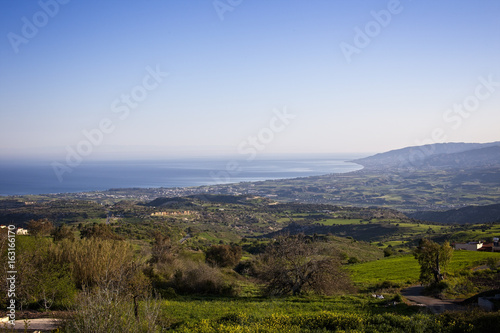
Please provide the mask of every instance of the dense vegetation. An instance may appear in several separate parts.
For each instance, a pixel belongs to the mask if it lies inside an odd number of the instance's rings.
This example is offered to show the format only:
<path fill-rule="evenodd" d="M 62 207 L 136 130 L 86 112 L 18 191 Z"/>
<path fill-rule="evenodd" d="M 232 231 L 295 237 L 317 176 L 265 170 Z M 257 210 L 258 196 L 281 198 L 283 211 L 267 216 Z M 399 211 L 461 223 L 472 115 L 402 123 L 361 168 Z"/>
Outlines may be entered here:
<path fill-rule="evenodd" d="M 423 237 L 440 243 L 471 237 L 487 239 L 498 235 L 499 224 L 443 225 L 414 220 L 395 210 L 375 207 L 358 208 L 329 205 L 278 203 L 273 200 L 254 196 L 205 196 L 158 199 L 152 202 L 126 201 L 101 205 L 89 202 L 55 200 L 25 203 L 16 198 L 3 204 L 2 214 L 15 218 L 17 224 L 30 230 L 30 236 L 17 236 L 18 306 L 23 309 L 72 311 L 63 329 L 68 332 L 123 332 L 127 331 L 150 332 L 170 330 L 182 332 L 317 332 L 321 331 L 400 332 L 488 332 L 486 323 L 498 324 L 499 315 L 482 313 L 432 315 L 418 307 L 406 305 L 400 294 L 402 288 L 418 282 L 420 266 L 413 254 Z M 468 297 L 480 292 L 497 288 L 499 254 L 455 251 L 447 268 L 443 269 L 439 289 L 429 291 L 447 297 Z M 61 218 L 70 208 L 73 202 L 78 216 Z M 45 212 L 35 216 L 23 214 L 29 210 Z M 475 271 L 471 268 L 486 264 L 490 269 Z M 383 300 L 371 297 L 372 293 L 385 295 Z M 91 210 L 85 217 L 83 207 Z M 2 252 L 4 263 L 6 254 L 3 246 Z M 3 308 L 7 299 L 1 298 Z"/>

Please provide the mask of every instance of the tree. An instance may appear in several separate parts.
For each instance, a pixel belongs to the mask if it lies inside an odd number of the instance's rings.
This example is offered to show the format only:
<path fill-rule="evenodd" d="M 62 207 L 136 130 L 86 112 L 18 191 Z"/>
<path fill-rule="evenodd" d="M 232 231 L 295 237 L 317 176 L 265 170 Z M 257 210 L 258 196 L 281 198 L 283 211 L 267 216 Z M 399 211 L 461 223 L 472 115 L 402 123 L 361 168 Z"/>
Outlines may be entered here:
<path fill-rule="evenodd" d="M 332 294 L 341 290 L 349 290 L 351 287 L 349 277 L 340 268 L 340 262 L 338 258 L 322 254 L 322 249 L 319 242 L 312 242 L 303 235 L 296 236 L 280 237 L 273 243 L 269 245 L 264 254 L 260 276 L 267 284 L 266 293 L 272 295 L 285 295 L 289 294 L 298 295 L 305 291 L 309 290 L 322 294 Z"/>
<path fill-rule="evenodd" d="M 46 236 L 50 234 L 54 228 L 54 224 L 46 219 L 42 219 L 40 220 L 31 220 L 27 223 L 27 227 L 29 231 L 30 234 L 34 236 Z"/>
<path fill-rule="evenodd" d="M 423 283 L 438 283 L 444 279 L 444 272 L 452 257 L 453 253 L 453 249 L 447 241 L 442 245 L 427 239 L 422 239 L 419 244 L 419 245 L 414 251 L 414 255 L 420 265 L 420 281 Z"/>
<path fill-rule="evenodd" d="M 75 240 L 75 236 L 73 231 L 72 228 L 68 227 L 68 226 L 64 224 L 60 226 L 53 230 L 51 234 L 55 242 L 56 241 L 60 241 L 67 238 L 71 240 Z"/>
<path fill-rule="evenodd" d="M 81 230 L 81 238 L 98 238 L 106 240 L 123 240 L 123 237 L 120 236 L 114 233 L 113 229 L 108 225 L 104 224 L 96 224 L 91 227 Z"/>
<path fill-rule="evenodd" d="M 392 248 L 393 247 L 388 247 L 384 249 L 383 254 L 384 252 L 384 257 L 388 257 L 394 254 L 394 252 Z"/>
<path fill-rule="evenodd" d="M 178 251 L 177 247 L 173 244 L 169 236 L 161 234 L 162 233 L 157 232 L 154 237 L 154 241 L 152 245 L 152 256 L 150 260 L 150 264 L 160 264 L 171 263 Z"/>
<path fill-rule="evenodd" d="M 233 267 L 238 264 L 242 256 L 242 250 L 240 246 L 234 245 L 214 245 L 209 248 L 205 251 L 206 258 L 206 262 L 212 266 L 227 267 Z"/>

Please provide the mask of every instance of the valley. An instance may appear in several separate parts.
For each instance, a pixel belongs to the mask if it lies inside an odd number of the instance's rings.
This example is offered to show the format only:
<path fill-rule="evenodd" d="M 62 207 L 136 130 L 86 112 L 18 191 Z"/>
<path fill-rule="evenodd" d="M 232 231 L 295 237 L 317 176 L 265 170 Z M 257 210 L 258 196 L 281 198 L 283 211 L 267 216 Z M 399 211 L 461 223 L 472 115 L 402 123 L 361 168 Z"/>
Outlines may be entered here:
<path fill-rule="evenodd" d="M 470 311 L 467 304 L 477 304 L 477 294 L 492 292 L 498 288 L 500 252 L 487 252 L 488 247 L 475 251 L 454 250 L 450 263 L 443 264 L 444 281 L 430 284 L 422 290 L 428 297 L 451 299 L 461 311 L 451 314 L 415 305 L 405 292 L 421 282 L 421 268 L 414 255 L 424 239 L 436 244 L 478 242 L 491 243 L 500 236 L 499 195 L 500 166 L 462 168 L 433 166 L 434 157 L 417 169 L 394 166 L 381 170 L 373 160 L 362 170 L 344 174 L 187 188 L 113 189 L 107 191 L 0 197 L 0 224 L 27 229 L 30 234 L 17 236 L 20 273 L 40 272 L 42 289 L 38 289 L 28 280 L 22 280 L 21 304 L 28 309 L 44 311 L 72 307 L 82 315 L 104 320 L 92 307 L 80 307 L 87 302 L 101 304 L 108 296 L 99 294 L 100 286 L 107 283 L 117 293 L 131 295 L 147 308 L 136 311 L 152 311 L 154 318 L 142 312 L 141 325 L 155 327 L 158 331 L 203 332 L 233 331 L 243 326 L 248 331 L 281 332 L 285 330 L 313 332 L 317 329 L 377 332 L 376 326 L 383 325 L 390 331 L 401 332 L 425 325 L 428 331 L 456 332 L 466 327 L 474 327 L 473 333 L 484 330 L 483 320 L 488 314 L 461 315 Z M 282 259 L 298 255 L 299 269 L 322 269 L 327 285 L 305 280 L 302 292 L 278 283 L 280 274 L 270 279 L 274 266 L 286 271 L 290 264 Z M 110 316 L 122 316 L 127 306 L 134 306 L 127 297 L 112 300 L 125 308 Z M 121 317 L 120 322 L 125 326 L 132 317 Z M 88 286 L 94 289 L 91 294 L 84 291 Z"/>

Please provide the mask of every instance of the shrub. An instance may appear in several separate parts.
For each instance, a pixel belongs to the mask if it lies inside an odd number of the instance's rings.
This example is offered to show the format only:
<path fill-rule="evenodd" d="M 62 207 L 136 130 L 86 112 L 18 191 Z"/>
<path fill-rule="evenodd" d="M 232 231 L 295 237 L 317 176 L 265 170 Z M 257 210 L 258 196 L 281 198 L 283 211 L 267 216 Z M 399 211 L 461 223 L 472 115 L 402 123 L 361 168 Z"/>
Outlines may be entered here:
<path fill-rule="evenodd" d="M 348 261 L 348 264 L 353 264 L 358 263 L 361 261 L 356 257 L 350 257 Z"/>
<path fill-rule="evenodd" d="M 382 282 L 377 284 L 370 288 L 368 289 L 374 292 L 383 293 L 390 293 L 395 291 L 401 287 L 401 285 L 395 282 L 389 281 L 384 281 Z"/>
<path fill-rule="evenodd" d="M 55 242 L 56 241 L 60 241 L 64 239 L 75 240 L 75 236 L 74 233 L 71 228 L 65 225 L 62 225 L 53 230 L 51 234 Z"/>
<path fill-rule="evenodd" d="M 204 263 L 190 262 L 184 262 L 179 268 L 179 266 L 168 284 L 178 292 L 186 294 L 195 294 L 216 295 L 235 296 L 237 293 L 235 286 L 227 282 L 222 274 L 219 270 Z"/>
<path fill-rule="evenodd" d="M 499 259 L 492 257 L 490 257 L 486 259 L 486 264 L 491 270 L 495 270 L 497 267 Z"/>
<path fill-rule="evenodd" d="M 114 233 L 114 232 L 110 226 L 105 224 L 96 224 L 91 227 L 81 230 L 81 238 L 98 238 L 106 240 L 122 240 L 124 239 L 120 236 Z"/>
<path fill-rule="evenodd" d="M 28 237 L 18 237 L 16 241 L 16 269 L 18 273 L 16 276 L 16 304 L 21 309 L 25 307 L 42 309 L 47 310 L 51 308 L 64 308 L 72 306 L 76 292 L 75 285 L 69 272 L 69 264 L 57 260 L 54 255 L 54 249 L 55 247 L 50 238 Z M 1 284 L 0 288 L 3 294 L 7 296 L 7 284 Z M 5 279 L 7 270 L 2 270 L 2 275 Z M 6 254 L 2 252 L 2 257 Z"/>
<path fill-rule="evenodd" d="M 258 276 L 259 269 L 256 261 L 254 260 L 247 260 L 239 263 L 234 269 L 238 274 L 242 275 L 246 275 L 254 277 Z"/>
<path fill-rule="evenodd" d="M 147 289 L 148 282 L 141 270 L 141 265 L 134 260 L 134 253 L 131 245 L 122 241 L 110 240 L 105 240 L 98 238 L 90 238 L 88 239 L 82 239 L 72 242 L 66 239 L 58 243 L 53 252 L 54 258 L 61 263 L 66 263 L 70 265 L 70 270 L 75 283 L 78 288 L 103 286 L 108 287 L 112 286 L 121 292 L 141 293 Z"/>
<path fill-rule="evenodd" d="M 82 292 L 78 300 L 78 305 L 77 310 L 72 317 L 63 323 L 62 332 L 69 332 L 73 333 L 78 332 L 86 333 L 115 332 L 141 332 L 148 333 L 157 332 L 158 328 L 156 324 L 160 310 L 160 302 L 156 299 L 150 296 L 146 297 L 136 309 L 130 299 L 119 295 L 116 290 L 99 288 L 92 291 L 87 290 Z"/>
<path fill-rule="evenodd" d="M 399 303 L 403 301 L 402 295 L 398 293 L 393 297 L 392 301 L 396 302 L 400 302 Z"/>
<path fill-rule="evenodd" d="M 208 248 L 205 252 L 206 258 L 206 262 L 212 266 L 227 267 L 234 267 L 238 263 L 242 256 L 242 250 L 240 246 L 234 245 L 215 245 Z"/>

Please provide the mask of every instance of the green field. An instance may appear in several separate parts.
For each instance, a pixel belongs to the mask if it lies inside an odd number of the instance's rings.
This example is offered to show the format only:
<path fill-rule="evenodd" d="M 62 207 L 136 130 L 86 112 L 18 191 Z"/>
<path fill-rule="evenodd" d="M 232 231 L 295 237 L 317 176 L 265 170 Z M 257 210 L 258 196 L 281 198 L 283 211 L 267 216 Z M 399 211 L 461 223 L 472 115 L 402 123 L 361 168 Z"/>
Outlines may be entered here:
<path fill-rule="evenodd" d="M 410 332 L 423 323 L 434 320 L 431 315 L 416 314 L 420 310 L 415 307 L 409 307 L 404 304 L 389 308 L 385 307 L 387 301 L 375 299 L 369 296 L 359 296 L 309 297 L 295 297 L 271 299 L 267 298 L 229 299 L 211 299 L 207 298 L 193 299 L 187 298 L 162 302 L 160 319 L 177 332 L 298 332 L 351 331 L 358 330 L 372 332 L 379 332 L 373 329 L 388 329 L 392 332 L 405 332 L 405 326 Z"/>
<path fill-rule="evenodd" d="M 478 240 L 483 240 L 490 237 L 496 237 L 500 236 L 500 224 L 495 224 L 491 225 L 487 225 L 486 227 L 483 225 L 475 225 L 469 227 L 469 230 L 456 232 L 451 235 L 451 239 L 460 242 L 464 242 L 473 240 L 477 241 Z"/>
<path fill-rule="evenodd" d="M 412 255 L 405 255 L 403 256 L 391 257 L 369 262 L 349 266 L 348 269 L 352 274 L 353 281 L 358 285 L 363 286 L 368 286 L 387 281 L 400 284 L 409 284 L 417 282 L 419 275 L 419 265 Z"/>
<path fill-rule="evenodd" d="M 332 219 L 326 219 L 322 221 L 319 221 L 320 224 L 327 225 L 346 225 L 357 224 L 361 223 L 362 220 L 360 219 L 343 219 L 336 218 Z"/>
<path fill-rule="evenodd" d="M 171 331 L 178 332 L 201 332 L 205 333 L 232 332 L 268 332 L 273 333 L 294 332 L 369 332 L 373 333 L 392 332 L 400 333 L 421 332 L 493 332 L 487 329 L 500 324 L 500 317 L 498 313 L 467 312 L 450 316 L 446 314 L 433 315 L 416 306 L 408 306 L 404 303 L 388 306 L 390 299 L 379 300 L 367 295 L 355 295 L 357 296 L 311 297 L 295 297 L 272 299 L 249 298 L 245 299 L 215 299 L 205 298 L 193 299 L 187 298 L 161 302 L 161 310 L 158 322 Z"/>
<path fill-rule="evenodd" d="M 405 256 L 390 257 L 374 261 L 352 265 L 347 268 L 352 274 L 353 281 L 360 286 L 368 286 L 377 284 L 385 281 L 389 281 L 397 284 L 404 285 L 418 282 L 419 272 L 419 266 L 416 259 L 411 255 L 403 255 Z M 473 268 L 481 265 L 485 262 L 487 258 L 492 257 L 500 259 L 500 253 L 495 253 L 468 251 L 455 251 L 448 269 L 450 273 L 454 273 L 465 268 Z"/>
<path fill-rule="evenodd" d="M 191 320 L 195 321 L 203 319 L 217 319 L 228 315 L 237 313 L 250 315 L 257 318 L 262 318 L 271 314 L 278 314 L 295 315 L 306 312 L 327 311 L 362 313 L 363 307 L 371 303 L 377 304 L 377 301 L 365 296 L 343 296 L 323 297 L 316 296 L 312 297 L 265 298 L 250 297 L 248 298 L 197 298 L 181 298 L 178 300 L 172 300 L 164 301 L 162 305 L 166 316 L 175 321 Z"/>

